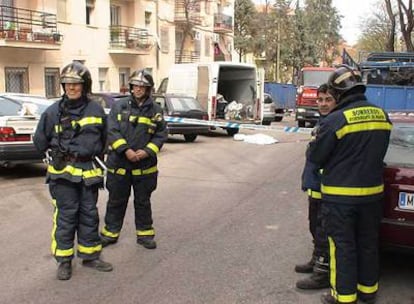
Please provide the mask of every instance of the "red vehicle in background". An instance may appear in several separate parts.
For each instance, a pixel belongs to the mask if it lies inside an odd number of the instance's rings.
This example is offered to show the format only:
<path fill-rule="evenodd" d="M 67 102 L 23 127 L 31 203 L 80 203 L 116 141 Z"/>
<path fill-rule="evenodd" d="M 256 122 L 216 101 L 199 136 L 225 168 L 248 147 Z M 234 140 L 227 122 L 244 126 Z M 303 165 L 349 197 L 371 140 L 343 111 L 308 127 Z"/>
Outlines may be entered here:
<path fill-rule="evenodd" d="M 317 88 L 322 84 L 327 82 L 330 75 L 336 68 L 330 67 L 303 67 L 298 76 L 297 92 L 296 101 L 296 120 L 299 127 L 305 127 L 307 122 L 314 126 L 319 118 L 319 113 L 317 107 L 316 101 L 317 97 Z"/>
<path fill-rule="evenodd" d="M 385 198 L 384 203 L 384 212 L 381 227 L 380 240 L 383 246 L 392 247 L 408 248 L 414 251 L 414 113 L 403 115 L 397 115 L 389 114 L 393 124 L 389 147 L 384 161 L 386 165 L 384 173 Z"/>

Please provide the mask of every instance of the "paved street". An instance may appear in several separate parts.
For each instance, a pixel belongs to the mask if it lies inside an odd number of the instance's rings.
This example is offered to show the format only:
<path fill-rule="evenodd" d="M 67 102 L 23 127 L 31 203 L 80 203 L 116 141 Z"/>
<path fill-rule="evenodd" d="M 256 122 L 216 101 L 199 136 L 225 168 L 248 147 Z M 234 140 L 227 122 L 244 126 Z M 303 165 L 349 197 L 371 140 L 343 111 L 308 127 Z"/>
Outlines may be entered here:
<path fill-rule="evenodd" d="M 136 245 L 133 223 L 133 205 L 129 205 L 120 239 L 116 245 L 104 249 L 103 259 L 114 264 L 113 273 L 100 273 L 82 267 L 78 259 L 74 260 L 75 267 L 72 280 L 63 282 L 55 279 L 57 265 L 49 253 L 52 210 L 48 189 L 44 183 L 44 165 L 23 166 L 12 169 L 0 169 L 0 228 L 1 232 L 0 243 L 0 303 L 34 304 L 53 303 L 86 303 L 205 304 L 249 303 L 318 304 L 321 292 L 302 292 L 295 288 L 295 281 L 304 276 L 293 272 L 294 263 L 306 261 L 310 257 L 312 246 L 308 230 L 306 195 L 300 191 L 300 178 L 308 134 L 291 134 L 275 131 L 242 131 L 247 134 L 262 133 L 270 134 L 281 142 L 264 146 L 235 141 L 222 131 L 217 131 L 208 136 L 201 136 L 193 143 L 185 143 L 181 136 L 172 137 L 160 152 L 160 174 L 158 188 L 153 196 L 153 211 L 158 247 L 155 251 L 150 251 Z M 383 260 L 379 304 L 414 304 L 414 256 L 398 254 L 385 254 Z M 102 189 L 99 200 L 100 215 L 104 215 L 107 193 Z"/>

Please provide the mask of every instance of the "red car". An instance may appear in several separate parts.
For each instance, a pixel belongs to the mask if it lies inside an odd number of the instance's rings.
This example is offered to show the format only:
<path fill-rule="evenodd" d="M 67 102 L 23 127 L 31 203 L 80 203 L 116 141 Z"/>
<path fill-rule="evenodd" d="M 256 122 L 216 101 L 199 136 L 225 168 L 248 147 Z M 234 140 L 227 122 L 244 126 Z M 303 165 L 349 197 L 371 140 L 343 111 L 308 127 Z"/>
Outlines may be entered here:
<path fill-rule="evenodd" d="M 393 123 L 389 148 L 385 160 L 386 166 L 384 174 L 385 188 L 385 196 L 384 213 L 381 228 L 380 238 L 382 245 L 405 248 L 414 249 L 414 116 L 413 114 L 391 116 Z"/>

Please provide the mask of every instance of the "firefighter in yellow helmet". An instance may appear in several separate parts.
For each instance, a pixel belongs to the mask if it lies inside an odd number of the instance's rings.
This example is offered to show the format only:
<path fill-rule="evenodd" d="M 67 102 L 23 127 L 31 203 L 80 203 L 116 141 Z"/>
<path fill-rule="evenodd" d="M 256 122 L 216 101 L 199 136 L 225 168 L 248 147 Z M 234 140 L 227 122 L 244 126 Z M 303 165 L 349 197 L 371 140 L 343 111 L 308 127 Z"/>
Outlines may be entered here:
<path fill-rule="evenodd" d="M 112 265 L 99 259 L 102 247 L 98 229 L 99 221 L 97 206 L 98 190 L 103 184 L 103 172 L 94 162 L 95 156 L 99 157 L 103 154 L 106 142 L 106 131 L 105 114 L 102 107 L 88 98 L 92 83 L 90 72 L 84 65 L 78 62 L 73 62 L 63 68 L 60 78 L 64 93 L 61 99 L 50 106 L 42 115 L 34 136 L 34 143 L 39 150 L 49 155 L 49 161 L 46 178 L 55 208 L 53 224 L 51 250 L 59 264 L 57 275 L 58 280 L 67 280 L 71 278 L 72 272 L 72 262 L 75 252 L 74 246 L 75 234 L 77 235 L 77 256 L 83 260 L 82 265 L 101 271 L 112 271 Z"/>
<path fill-rule="evenodd" d="M 158 173 L 157 162 L 157 155 L 166 140 L 168 135 L 161 107 L 153 101 L 151 94 L 154 84 L 152 76 L 146 70 L 136 70 L 130 77 L 129 81 L 131 96 L 114 104 L 108 117 L 108 134 L 109 152 L 107 162 L 108 169 L 107 184 L 109 195 L 105 218 L 105 225 L 101 231 L 101 238 L 104 246 L 116 243 L 120 235 L 130 194 L 132 187 L 134 194 L 135 223 L 137 243 L 148 249 L 156 249 L 155 234 L 153 224 L 151 202 L 151 194 L 156 189 Z"/>

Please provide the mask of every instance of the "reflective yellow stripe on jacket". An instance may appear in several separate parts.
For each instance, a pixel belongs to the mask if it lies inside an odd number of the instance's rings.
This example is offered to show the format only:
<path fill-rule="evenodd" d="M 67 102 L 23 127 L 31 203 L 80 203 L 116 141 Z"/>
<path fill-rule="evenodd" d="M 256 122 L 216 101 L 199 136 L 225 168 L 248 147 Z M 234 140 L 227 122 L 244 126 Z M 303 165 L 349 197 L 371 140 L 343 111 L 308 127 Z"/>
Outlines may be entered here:
<path fill-rule="evenodd" d="M 321 192 L 317 191 L 313 191 L 312 189 L 308 189 L 307 192 L 309 197 L 316 199 L 321 199 L 322 197 L 322 196 Z"/>
<path fill-rule="evenodd" d="M 345 187 L 327 186 L 322 184 L 321 187 L 321 192 L 324 194 L 332 195 L 351 196 L 363 196 L 379 194 L 383 192 L 384 190 L 384 186 L 383 184 L 378 186 L 370 187 Z"/>
<path fill-rule="evenodd" d="M 346 135 L 352 133 L 365 131 L 382 130 L 390 130 L 392 129 L 392 125 L 390 123 L 386 122 L 364 122 L 362 123 L 358 123 L 350 125 L 347 125 L 336 131 L 336 135 L 338 139 L 342 138 Z"/>
<path fill-rule="evenodd" d="M 111 147 L 115 150 L 119 147 L 123 145 L 126 145 L 127 143 L 125 139 L 121 138 L 122 139 L 119 139 L 112 143 Z"/>
<path fill-rule="evenodd" d="M 61 170 L 57 170 L 51 165 L 49 165 L 47 171 L 52 174 L 58 175 L 67 174 L 74 176 L 81 176 L 86 179 L 91 178 L 99 177 L 103 176 L 103 172 L 101 168 L 97 168 L 88 170 L 82 170 L 84 169 L 73 167 L 75 166 L 68 165 Z"/>
<path fill-rule="evenodd" d="M 77 121 L 74 121 L 76 120 L 71 121 L 72 128 L 75 128 L 77 124 L 78 125 L 81 127 L 83 127 L 87 125 L 91 125 L 96 124 L 101 125 L 103 124 L 103 120 L 102 117 L 85 117 Z M 55 133 L 59 133 L 63 131 L 63 129 L 62 125 L 58 124 L 54 126 Z"/>
<path fill-rule="evenodd" d="M 154 144 L 150 142 L 151 143 L 149 143 L 145 146 L 150 149 L 155 153 L 157 154 L 159 151 L 158 145 L 157 147 L 155 144 Z"/>
<path fill-rule="evenodd" d="M 157 166 L 154 166 L 147 169 L 134 169 L 131 171 L 132 175 L 137 176 L 150 174 L 155 173 L 158 171 Z M 111 174 L 125 175 L 127 172 L 127 170 L 123 168 L 117 168 L 116 170 L 114 169 L 108 168 L 108 172 L 113 173 Z"/>
<path fill-rule="evenodd" d="M 128 119 L 130 123 L 131 122 L 135 122 L 139 123 L 144 124 L 155 126 L 157 125 L 149 118 L 144 116 L 142 116 L 130 115 Z M 117 116 L 117 120 L 120 121 L 122 120 L 122 114 L 118 114 Z"/>
<path fill-rule="evenodd" d="M 98 124 L 102 124 L 103 122 L 102 117 L 85 117 L 77 121 L 72 121 L 72 126 L 80 125 L 82 127 L 86 125 Z"/>

